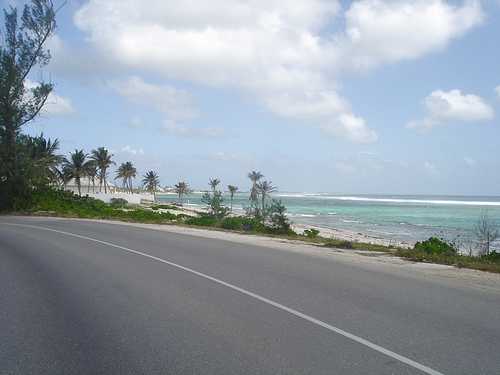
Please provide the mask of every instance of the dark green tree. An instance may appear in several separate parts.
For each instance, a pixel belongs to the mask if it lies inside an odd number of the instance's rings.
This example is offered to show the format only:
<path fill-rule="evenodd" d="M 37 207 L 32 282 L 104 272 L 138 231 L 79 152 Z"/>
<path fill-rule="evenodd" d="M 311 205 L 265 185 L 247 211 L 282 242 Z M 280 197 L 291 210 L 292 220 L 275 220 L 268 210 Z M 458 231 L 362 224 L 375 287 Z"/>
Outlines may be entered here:
<path fill-rule="evenodd" d="M 107 172 L 110 167 L 115 164 L 112 160 L 113 155 L 109 153 L 105 147 L 99 147 L 99 148 L 92 150 L 90 158 L 96 162 L 98 170 L 99 183 L 100 185 L 99 190 L 102 191 L 102 187 L 104 184 L 104 190 L 107 194 Z"/>
<path fill-rule="evenodd" d="M 143 187 L 149 192 L 153 194 L 154 201 L 156 201 L 156 192 L 160 184 L 160 182 L 159 177 L 157 173 L 153 171 L 148 171 L 143 177 L 142 184 L 143 182 Z"/>
<path fill-rule="evenodd" d="M 86 164 L 88 155 L 82 150 L 77 149 L 74 153 L 70 153 L 70 158 L 64 160 L 63 165 L 63 170 L 67 178 L 74 179 L 76 185 L 78 190 L 78 194 L 81 195 L 81 178 L 86 176 L 87 165 Z"/>
<path fill-rule="evenodd" d="M 231 213 L 233 209 L 233 201 L 235 193 L 238 191 L 238 187 L 233 185 L 228 185 L 227 187 L 230 194 L 230 209 Z"/>
<path fill-rule="evenodd" d="M 259 182 L 256 186 L 258 192 L 261 198 L 261 212 L 262 218 L 265 218 L 266 214 L 266 200 L 269 196 L 272 193 L 277 191 L 276 187 L 272 185 L 272 182 L 268 181 L 261 181 L 263 182 Z"/>
<path fill-rule="evenodd" d="M 31 177 L 32 168 L 27 158 L 30 154 L 25 151 L 22 142 L 18 142 L 22 127 L 35 119 L 43 108 L 49 95 L 53 88 L 53 84 L 41 81 L 37 83 L 28 83 L 28 77 L 34 68 L 41 68 L 47 65 L 50 59 L 50 54 L 45 45 L 49 37 L 54 33 L 56 26 L 55 16 L 56 12 L 51 0 L 33 0 L 25 5 L 20 16 L 17 8 L 11 6 L 4 10 L 4 25 L 0 42 L 0 194 L 0 208 L 12 208 L 21 201 L 29 199 L 33 184 Z"/>
<path fill-rule="evenodd" d="M 132 179 L 136 177 L 137 173 L 137 169 L 133 166 L 132 162 L 128 162 L 122 163 L 119 167 L 117 171 L 115 179 L 122 179 L 122 183 L 123 187 L 129 192 L 132 193 Z"/>
<path fill-rule="evenodd" d="M 175 192 L 177 193 L 177 194 L 179 198 L 179 203 L 183 204 L 183 196 L 190 193 L 191 191 L 188 184 L 185 182 L 181 181 L 174 185 Z"/>

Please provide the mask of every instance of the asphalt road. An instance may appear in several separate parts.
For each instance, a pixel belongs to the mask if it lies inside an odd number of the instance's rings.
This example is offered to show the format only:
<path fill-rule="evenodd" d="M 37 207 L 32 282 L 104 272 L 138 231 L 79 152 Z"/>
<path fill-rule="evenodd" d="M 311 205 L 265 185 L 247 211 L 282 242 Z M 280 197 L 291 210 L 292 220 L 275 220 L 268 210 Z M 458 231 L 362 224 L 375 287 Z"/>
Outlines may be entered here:
<path fill-rule="evenodd" d="M 428 279 L 408 278 L 403 275 L 377 271 L 304 254 L 127 226 L 70 220 L 0 217 L 0 374 L 381 374 L 500 374 L 500 296 L 494 293 L 450 286 Z"/>

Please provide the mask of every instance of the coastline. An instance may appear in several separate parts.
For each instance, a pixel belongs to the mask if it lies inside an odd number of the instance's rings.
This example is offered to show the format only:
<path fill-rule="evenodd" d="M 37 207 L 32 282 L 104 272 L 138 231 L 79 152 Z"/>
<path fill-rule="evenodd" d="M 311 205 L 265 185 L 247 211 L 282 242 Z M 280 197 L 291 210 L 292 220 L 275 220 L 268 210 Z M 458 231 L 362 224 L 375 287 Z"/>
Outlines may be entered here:
<path fill-rule="evenodd" d="M 301 233 L 307 229 L 315 229 L 319 231 L 319 235 L 325 238 L 332 238 L 354 242 L 359 242 L 390 247 L 390 246 L 404 248 L 412 248 L 415 244 L 405 241 L 391 240 L 384 238 L 375 236 L 357 231 L 351 231 L 346 229 L 332 228 L 326 228 L 318 226 L 303 224 L 297 224 L 293 223 L 292 227 L 297 233 Z"/>
<path fill-rule="evenodd" d="M 367 243 L 369 244 L 387 246 L 387 247 L 412 248 L 415 243 L 384 238 L 365 233 L 358 231 L 336 228 L 327 228 L 320 226 L 312 225 L 308 224 L 296 223 L 291 219 L 292 229 L 299 234 L 303 233 L 306 229 L 315 229 L 319 231 L 319 236 L 326 238 L 331 238 L 353 242 Z M 180 213 L 191 216 L 195 216 L 199 213 L 206 213 L 205 209 L 198 207 L 191 207 L 179 206 L 176 210 L 168 209 L 158 209 L 159 212 L 167 212 L 175 214 Z M 232 216 L 236 216 L 240 213 L 233 213 Z"/>

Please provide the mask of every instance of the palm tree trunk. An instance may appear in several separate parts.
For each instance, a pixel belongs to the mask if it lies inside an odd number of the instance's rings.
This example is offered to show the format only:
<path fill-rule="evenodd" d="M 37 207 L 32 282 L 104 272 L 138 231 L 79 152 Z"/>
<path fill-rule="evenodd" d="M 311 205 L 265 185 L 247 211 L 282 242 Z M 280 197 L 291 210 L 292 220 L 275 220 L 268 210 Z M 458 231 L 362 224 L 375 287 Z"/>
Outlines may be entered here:
<path fill-rule="evenodd" d="M 79 196 L 81 196 L 81 188 L 80 179 L 78 176 L 75 180 L 76 184 L 77 184 L 78 192 Z"/>
<path fill-rule="evenodd" d="M 107 183 L 105 173 L 104 175 L 104 184 L 105 194 L 107 194 Z"/>

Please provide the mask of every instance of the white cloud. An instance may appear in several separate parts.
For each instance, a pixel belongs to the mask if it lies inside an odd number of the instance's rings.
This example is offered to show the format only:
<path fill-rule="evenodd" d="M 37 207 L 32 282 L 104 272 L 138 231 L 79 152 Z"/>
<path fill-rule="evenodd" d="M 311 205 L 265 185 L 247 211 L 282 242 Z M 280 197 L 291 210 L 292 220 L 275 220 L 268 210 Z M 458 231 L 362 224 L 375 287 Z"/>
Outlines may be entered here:
<path fill-rule="evenodd" d="M 181 124 L 174 122 L 166 121 L 164 125 L 160 128 L 162 132 L 171 135 L 180 137 L 191 138 L 217 138 L 221 137 L 225 135 L 223 128 L 214 127 L 210 127 L 202 128 Z"/>
<path fill-rule="evenodd" d="M 73 114 L 75 110 L 70 99 L 56 94 L 53 90 L 47 98 L 46 102 L 41 112 L 41 114 L 49 116 L 55 116 Z M 37 83 L 28 79 L 25 82 L 26 89 L 30 90 L 38 87 L 38 83 Z"/>
<path fill-rule="evenodd" d="M 352 66 L 360 68 L 372 67 L 382 63 L 417 58 L 426 54 L 443 48 L 453 39 L 459 37 L 472 28 L 482 22 L 484 14 L 479 0 L 467 0 L 461 5 L 453 5 L 446 1 L 440 0 L 414 0 L 398 1 L 376 0 L 360 0 L 353 3 L 346 13 L 346 25 L 345 38 L 341 41 L 348 58 L 346 62 Z"/>
<path fill-rule="evenodd" d="M 144 150 L 141 148 L 136 149 L 130 146 L 131 145 L 127 145 L 122 148 L 121 147 L 121 152 L 126 153 L 128 153 L 132 155 L 144 155 Z"/>
<path fill-rule="evenodd" d="M 351 114 L 343 114 L 339 116 L 338 121 L 337 121 L 329 125 L 322 126 L 323 130 L 329 133 L 344 137 L 356 143 L 372 143 L 377 141 L 378 137 L 377 133 L 373 130 L 367 127 L 363 118 L 355 116 Z"/>
<path fill-rule="evenodd" d="M 75 24 L 88 35 L 88 41 L 117 66 L 158 74 L 169 79 L 183 80 L 216 87 L 233 87 L 252 94 L 263 105 L 275 114 L 326 129 L 331 134 L 345 137 L 356 142 L 376 141 L 376 134 L 351 108 L 347 100 L 338 93 L 337 81 L 343 70 L 355 67 L 373 67 L 383 63 L 415 58 L 444 47 L 451 41 L 482 21 L 483 14 L 479 1 L 467 0 L 462 5 L 451 5 L 444 0 L 406 0 L 402 1 L 362 0 L 352 3 L 345 13 L 341 13 L 340 0 L 215 0 L 208 2 L 198 2 L 195 7 L 191 1 L 167 0 L 151 0 L 145 5 L 132 0 L 90 0 L 75 13 Z M 333 31 L 332 23 L 338 20 L 342 26 L 341 17 L 345 17 L 345 30 Z"/>
<path fill-rule="evenodd" d="M 407 126 L 409 128 L 414 128 L 429 129 L 436 126 L 446 124 L 452 122 L 477 122 L 491 120 L 494 116 L 494 111 L 482 98 L 476 95 L 468 94 L 464 94 L 459 90 L 453 90 L 446 92 L 437 89 L 424 99 L 424 104 L 426 111 L 426 117 L 422 120 L 410 122 Z"/>
<path fill-rule="evenodd" d="M 168 85 L 157 85 L 145 82 L 142 78 L 133 76 L 124 81 L 116 81 L 111 83 L 112 88 L 120 95 L 137 104 L 151 106 L 157 110 L 165 114 L 170 121 L 180 121 L 187 120 L 197 117 L 197 112 L 192 103 L 192 98 L 187 92 Z"/>
<path fill-rule="evenodd" d="M 495 90 L 498 97 L 500 100 L 500 85 L 496 87 Z"/>
<path fill-rule="evenodd" d="M 42 112 L 48 115 L 64 115 L 71 114 L 75 112 L 75 110 L 70 99 L 58 95 L 53 93 L 50 93 L 45 106 Z"/>

